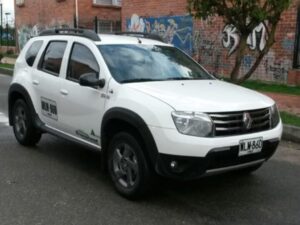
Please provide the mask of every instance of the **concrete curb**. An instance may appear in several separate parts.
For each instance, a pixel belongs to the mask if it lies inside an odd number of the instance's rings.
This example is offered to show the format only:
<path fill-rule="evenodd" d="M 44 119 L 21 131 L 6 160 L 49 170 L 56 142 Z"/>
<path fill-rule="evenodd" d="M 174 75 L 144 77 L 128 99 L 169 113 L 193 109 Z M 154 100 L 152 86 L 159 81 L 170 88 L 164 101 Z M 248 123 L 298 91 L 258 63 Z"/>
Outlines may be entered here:
<path fill-rule="evenodd" d="M 2 68 L 0 66 L 0 74 L 7 75 L 8 75 L 12 76 L 13 74 L 13 70 L 12 69 Z"/>
<path fill-rule="evenodd" d="M 300 143 L 300 127 L 298 127 L 290 125 L 284 125 L 283 132 L 283 137 L 282 135 L 283 140 L 290 141 L 298 143 Z"/>

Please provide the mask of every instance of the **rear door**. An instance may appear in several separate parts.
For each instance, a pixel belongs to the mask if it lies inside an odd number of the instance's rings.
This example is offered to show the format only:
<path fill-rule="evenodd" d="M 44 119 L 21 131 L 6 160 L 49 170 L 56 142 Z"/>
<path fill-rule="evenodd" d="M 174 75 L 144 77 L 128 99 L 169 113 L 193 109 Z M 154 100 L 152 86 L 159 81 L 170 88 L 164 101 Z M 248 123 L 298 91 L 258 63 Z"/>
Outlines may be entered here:
<path fill-rule="evenodd" d="M 40 111 L 40 104 L 37 95 L 38 95 L 38 91 L 35 84 L 36 83 L 35 74 L 36 67 L 38 63 L 39 56 L 37 55 L 40 55 L 42 50 L 44 47 L 44 41 L 42 40 L 36 40 L 31 42 L 29 47 L 26 51 L 25 56 L 25 61 L 27 65 L 25 67 L 21 66 L 22 71 L 18 71 L 18 74 L 24 74 L 26 77 L 29 76 L 29 80 L 28 78 L 29 83 L 26 84 L 30 86 L 29 90 L 30 92 L 30 96 L 33 104 L 37 113 L 38 112 Z M 19 63 L 22 65 L 23 62 Z M 19 57 L 18 61 L 21 58 Z"/>
<path fill-rule="evenodd" d="M 33 85 L 36 91 L 39 103 L 40 103 L 40 110 L 38 113 L 42 121 L 52 128 L 61 129 L 60 120 L 60 113 L 59 115 L 61 105 L 60 98 L 60 89 L 62 82 L 62 78 L 60 78 L 60 73 L 63 59 L 67 45 L 67 41 L 57 40 L 49 42 L 42 55 L 37 68 L 33 72 Z"/>

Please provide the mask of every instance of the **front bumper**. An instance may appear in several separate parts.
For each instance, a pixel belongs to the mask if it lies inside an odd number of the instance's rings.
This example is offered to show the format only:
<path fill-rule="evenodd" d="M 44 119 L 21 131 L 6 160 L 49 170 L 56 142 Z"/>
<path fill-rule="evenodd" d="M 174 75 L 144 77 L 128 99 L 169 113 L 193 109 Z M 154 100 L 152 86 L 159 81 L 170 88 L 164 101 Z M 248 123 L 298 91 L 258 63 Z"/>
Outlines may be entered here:
<path fill-rule="evenodd" d="M 238 156 L 239 146 L 231 146 L 228 150 L 220 149 L 213 149 L 204 157 L 190 157 L 170 155 L 163 154 L 159 154 L 156 166 L 156 171 L 161 175 L 172 178 L 184 180 L 196 179 L 206 175 L 210 175 L 220 173 L 252 166 L 261 164 L 269 159 L 275 152 L 277 148 L 279 143 L 279 139 L 274 139 L 272 140 L 264 141 L 262 150 L 260 153 L 252 154 L 244 156 Z M 172 162 L 176 162 L 176 168 L 172 168 L 171 165 Z"/>
<path fill-rule="evenodd" d="M 205 157 L 212 149 L 221 148 L 227 149 L 233 146 L 238 146 L 241 140 L 243 140 L 255 138 L 262 137 L 264 141 L 276 139 L 281 139 L 283 127 L 282 126 L 282 122 L 280 121 L 276 128 L 260 132 L 240 135 L 222 137 L 206 138 L 197 137 L 180 134 L 176 129 L 169 129 L 157 127 L 149 126 L 149 128 L 152 134 L 156 144 L 159 153 L 169 155 L 187 156 L 194 157 Z"/>
<path fill-rule="evenodd" d="M 155 168 L 158 173 L 164 176 L 182 179 L 195 179 L 207 174 L 226 171 L 228 170 L 251 166 L 255 164 L 260 164 L 269 159 L 275 152 L 280 141 L 282 133 L 282 123 L 280 122 L 276 128 L 270 130 L 254 133 L 235 136 L 208 138 L 202 138 L 184 135 L 180 134 L 177 130 L 154 127 L 149 127 L 153 136 L 159 153 L 155 164 Z M 264 142 L 262 152 L 240 157 L 238 155 L 240 141 L 247 139 L 257 138 L 262 137 Z M 170 165 L 172 161 L 176 161 L 178 165 L 176 169 L 172 169 Z"/>

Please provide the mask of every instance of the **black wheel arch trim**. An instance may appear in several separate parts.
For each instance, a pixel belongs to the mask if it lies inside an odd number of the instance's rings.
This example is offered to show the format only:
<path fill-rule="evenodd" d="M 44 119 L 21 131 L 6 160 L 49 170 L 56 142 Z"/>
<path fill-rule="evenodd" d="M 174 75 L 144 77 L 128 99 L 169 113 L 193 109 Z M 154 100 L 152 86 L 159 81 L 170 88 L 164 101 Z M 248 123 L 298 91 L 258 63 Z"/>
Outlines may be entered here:
<path fill-rule="evenodd" d="M 30 96 L 28 92 L 22 85 L 15 83 L 10 86 L 8 93 L 8 106 L 9 124 L 12 125 L 13 123 L 13 115 L 12 117 L 13 110 L 13 106 L 14 102 L 13 95 L 17 93 L 18 94 L 23 98 L 29 108 L 31 115 L 35 115 L 35 118 L 37 115 L 35 109 Z M 37 121 L 38 120 L 34 119 L 35 123 L 35 126 L 38 127 Z"/>
<path fill-rule="evenodd" d="M 152 134 L 144 120 L 136 113 L 130 110 L 123 108 L 117 107 L 109 109 L 105 114 L 104 114 L 101 127 L 101 145 L 102 149 L 104 152 L 106 151 L 108 142 L 106 132 L 105 134 L 105 129 L 109 124 L 111 120 L 120 120 L 126 122 L 137 130 L 142 138 L 145 145 L 145 150 L 146 158 L 147 156 L 150 160 L 151 166 L 155 169 L 156 167 L 158 154 L 158 150 L 154 139 Z"/>

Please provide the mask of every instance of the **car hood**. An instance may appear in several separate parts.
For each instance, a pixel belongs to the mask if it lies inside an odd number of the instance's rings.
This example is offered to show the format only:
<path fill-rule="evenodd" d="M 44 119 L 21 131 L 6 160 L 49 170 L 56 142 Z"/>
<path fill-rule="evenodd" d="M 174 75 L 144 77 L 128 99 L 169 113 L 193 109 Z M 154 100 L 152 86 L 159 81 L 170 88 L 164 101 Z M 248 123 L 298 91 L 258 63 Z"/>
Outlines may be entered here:
<path fill-rule="evenodd" d="M 125 84 L 129 87 L 143 93 L 147 94 L 164 102 L 169 105 L 177 111 L 186 111 L 209 112 L 223 112 L 247 110 L 269 107 L 275 102 L 268 97 L 254 91 L 242 87 L 218 80 L 194 80 L 192 81 L 174 81 L 152 82 L 135 83 Z"/>

